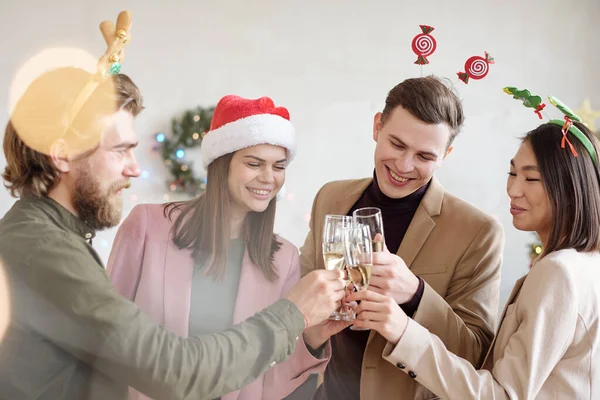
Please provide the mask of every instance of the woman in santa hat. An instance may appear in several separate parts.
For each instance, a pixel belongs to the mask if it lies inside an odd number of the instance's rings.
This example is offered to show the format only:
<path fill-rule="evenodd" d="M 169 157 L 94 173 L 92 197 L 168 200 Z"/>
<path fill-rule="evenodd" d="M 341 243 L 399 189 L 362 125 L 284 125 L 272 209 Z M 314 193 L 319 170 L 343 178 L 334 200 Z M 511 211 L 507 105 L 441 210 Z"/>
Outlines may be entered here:
<path fill-rule="evenodd" d="M 276 107 L 270 98 L 248 99 L 230 95 L 221 99 L 214 112 L 210 129 L 204 137 L 201 147 L 202 160 L 207 170 L 206 192 L 191 201 L 173 203 L 136 206 L 118 230 L 108 264 L 108 272 L 118 291 L 135 302 L 152 317 L 170 330 L 184 337 L 219 332 L 241 322 L 283 297 L 300 280 L 300 268 L 297 248 L 285 239 L 273 233 L 277 194 L 284 183 L 286 169 L 296 153 L 295 131 L 286 108 Z M 297 343 L 295 351 L 285 362 L 275 365 L 262 377 L 236 392 L 223 396 L 222 400 L 282 399 L 305 381 L 310 374 L 324 371 L 331 349 L 313 349 L 310 343 L 318 343 L 347 326 L 344 322 L 330 321 L 323 325 L 307 329 Z M 140 394 L 132 390 L 132 398 L 145 398 Z"/>

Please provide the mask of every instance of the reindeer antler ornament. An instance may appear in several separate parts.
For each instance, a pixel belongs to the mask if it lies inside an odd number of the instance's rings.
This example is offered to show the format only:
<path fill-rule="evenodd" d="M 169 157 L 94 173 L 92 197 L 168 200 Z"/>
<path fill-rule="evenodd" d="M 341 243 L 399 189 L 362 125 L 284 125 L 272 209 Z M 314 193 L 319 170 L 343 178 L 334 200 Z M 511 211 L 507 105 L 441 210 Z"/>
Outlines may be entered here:
<path fill-rule="evenodd" d="M 75 118 L 87 100 L 96 88 L 109 76 L 119 74 L 124 56 L 124 47 L 130 42 L 131 16 L 130 11 L 123 11 L 118 15 L 116 27 L 111 21 L 103 21 L 100 25 L 100 30 L 108 47 L 105 53 L 99 60 L 97 66 L 97 70 L 92 79 L 83 89 L 75 101 L 68 115 L 70 124 Z"/>
<path fill-rule="evenodd" d="M 124 47 L 130 42 L 131 14 L 127 11 L 123 11 L 118 16 L 116 26 L 110 21 L 103 21 L 100 25 L 100 29 L 108 47 L 107 51 L 100 59 L 98 65 L 99 72 L 105 72 L 109 75 L 113 75 L 120 72 L 121 64 L 124 58 Z"/>

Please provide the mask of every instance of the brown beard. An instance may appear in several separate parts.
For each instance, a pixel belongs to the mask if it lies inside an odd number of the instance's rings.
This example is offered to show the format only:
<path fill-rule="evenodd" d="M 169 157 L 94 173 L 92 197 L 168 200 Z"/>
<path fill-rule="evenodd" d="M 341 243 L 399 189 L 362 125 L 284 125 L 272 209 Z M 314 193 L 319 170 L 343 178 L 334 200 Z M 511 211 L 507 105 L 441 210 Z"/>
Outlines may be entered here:
<path fill-rule="evenodd" d="M 119 224 L 122 214 L 122 207 L 123 203 L 121 197 L 114 195 L 118 190 L 129 187 L 130 183 L 126 180 L 122 180 L 112 183 L 106 193 L 101 192 L 99 183 L 86 162 L 79 170 L 79 175 L 75 182 L 75 190 L 73 196 L 73 205 L 80 219 L 84 221 L 92 230 L 101 230 L 113 227 Z"/>

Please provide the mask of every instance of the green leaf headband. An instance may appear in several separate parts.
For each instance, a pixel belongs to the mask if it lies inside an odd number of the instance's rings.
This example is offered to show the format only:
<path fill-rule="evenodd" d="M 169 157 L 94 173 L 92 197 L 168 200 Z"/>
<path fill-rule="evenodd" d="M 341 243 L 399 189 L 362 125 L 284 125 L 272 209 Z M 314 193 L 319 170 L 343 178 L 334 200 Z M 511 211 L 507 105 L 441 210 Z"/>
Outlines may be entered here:
<path fill-rule="evenodd" d="M 562 127 L 563 137 L 561 141 L 561 147 L 564 148 L 567 143 L 573 155 L 577 158 L 578 154 L 566 135 L 569 132 L 579 140 L 590 155 L 595 165 L 599 164 L 595 148 L 587 136 L 578 128 L 574 125 L 573 121 L 582 122 L 581 118 L 577 115 L 568 107 L 554 96 L 548 96 L 549 102 L 561 111 L 565 115 L 564 120 L 556 119 L 551 119 L 549 123 Z M 541 111 L 547 106 L 542 101 L 541 96 L 533 95 L 527 90 L 520 90 L 514 87 L 506 87 L 502 90 L 508 94 L 513 95 L 513 99 L 521 100 L 526 107 L 533 108 L 538 117 L 542 119 Z"/>

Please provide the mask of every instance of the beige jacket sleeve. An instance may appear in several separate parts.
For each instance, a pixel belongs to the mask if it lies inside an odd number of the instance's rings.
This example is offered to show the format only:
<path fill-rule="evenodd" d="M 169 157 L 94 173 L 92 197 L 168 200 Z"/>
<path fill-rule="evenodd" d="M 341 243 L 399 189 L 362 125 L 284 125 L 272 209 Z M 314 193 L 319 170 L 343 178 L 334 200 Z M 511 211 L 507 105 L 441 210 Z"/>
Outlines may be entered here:
<path fill-rule="evenodd" d="M 417 381 L 442 398 L 473 399 L 516 399 L 523 400 L 535 398 L 551 372 L 563 356 L 572 340 L 578 316 L 575 284 L 566 267 L 552 260 L 542 260 L 532 269 L 524 283 L 517 300 L 507 314 L 515 313 L 518 326 L 503 349 L 496 349 L 495 362 L 491 371 L 475 369 L 470 362 L 451 353 L 438 337 L 411 319 L 399 343 L 395 347 L 389 344 L 384 351 L 384 358 L 411 375 L 416 375 Z"/>
<path fill-rule="evenodd" d="M 473 239 L 455 270 L 452 280 L 444 297 L 439 294 L 426 283 L 421 301 L 413 319 L 441 339 L 450 351 L 467 360 L 476 367 L 480 366 L 493 339 L 499 304 L 500 271 L 504 239 L 504 234 L 501 225 L 493 220 L 484 225 Z"/>
<path fill-rule="evenodd" d="M 302 277 L 314 270 L 318 268 L 318 257 L 321 257 L 321 249 L 315 249 L 315 238 L 314 236 L 316 228 L 315 223 L 317 217 L 316 212 L 318 200 L 323 189 L 321 188 L 314 197 L 312 208 L 309 225 L 309 231 L 303 245 L 300 249 L 300 263 L 301 275 Z"/>

